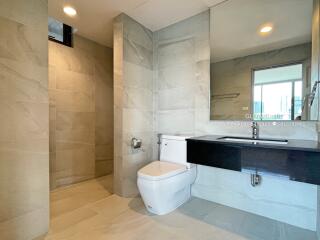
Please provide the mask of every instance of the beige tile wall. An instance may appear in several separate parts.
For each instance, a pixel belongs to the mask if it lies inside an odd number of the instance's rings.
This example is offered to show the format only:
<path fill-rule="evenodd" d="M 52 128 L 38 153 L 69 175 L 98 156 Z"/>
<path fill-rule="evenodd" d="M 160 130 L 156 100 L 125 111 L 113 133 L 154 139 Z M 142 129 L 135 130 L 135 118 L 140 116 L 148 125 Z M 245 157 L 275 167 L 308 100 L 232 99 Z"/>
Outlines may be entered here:
<path fill-rule="evenodd" d="M 10 1 L 0 1 L 0 108 L 1 112 L 0 117 L 0 239 L 11 240 L 32 239 L 46 233 L 48 229 L 49 217 L 49 135 L 48 102 L 48 87 L 47 24 L 47 1 L 43 0 L 26 1 L 22 0 L 12 0 Z"/>
<path fill-rule="evenodd" d="M 100 45 L 82 37 L 75 35 L 73 48 L 68 47 L 49 41 L 49 84 L 50 106 L 50 177 L 51 189 L 61 186 L 108 174 L 113 171 L 113 94 L 112 61 L 112 49 Z"/>
<path fill-rule="evenodd" d="M 115 112 L 114 111 L 115 130 L 114 134 L 115 140 L 115 192 L 120 195 L 126 197 L 138 195 L 138 191 L 136 183 L 137 177 L 137 171 L 152 160 L 153 113 L 153 33 L 123 13 L 115 19 L 114 26 L 114 56 L 114 98 Z M 142 140 L 142 148 L 137 150 L 132 149 L 130 145 L 133 136 Z"/>

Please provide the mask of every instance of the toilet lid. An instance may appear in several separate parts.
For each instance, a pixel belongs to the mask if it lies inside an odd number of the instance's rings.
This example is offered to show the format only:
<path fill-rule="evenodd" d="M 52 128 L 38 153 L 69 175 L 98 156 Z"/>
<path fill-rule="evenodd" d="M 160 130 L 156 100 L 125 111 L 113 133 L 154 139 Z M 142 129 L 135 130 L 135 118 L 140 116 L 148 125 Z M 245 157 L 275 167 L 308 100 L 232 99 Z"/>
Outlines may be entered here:
<path fill-rule="evenodd" d="M 184 165 L 169 162 L 161 161 L 155 161 L 140 169 L 138 172 L 138 176 L 144 178 L 151 180 L 158 180 L 171 177 L 186 171 L 187 169 L 188 168 Z"/>

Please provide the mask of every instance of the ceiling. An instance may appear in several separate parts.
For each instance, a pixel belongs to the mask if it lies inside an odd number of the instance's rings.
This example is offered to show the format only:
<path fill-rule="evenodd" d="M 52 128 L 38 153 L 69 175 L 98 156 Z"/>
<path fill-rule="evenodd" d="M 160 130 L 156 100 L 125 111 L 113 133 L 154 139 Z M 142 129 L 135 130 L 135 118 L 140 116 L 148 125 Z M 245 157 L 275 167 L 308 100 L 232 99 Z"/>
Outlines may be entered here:
<path fill-rule="evenodd" d="M 296 45 L 308 42 L 311 42 L 313 0 L 230 0 L 211 8 L 211 50 L 212 48 L 211 59 L 212 62 L 218 62 L 239 57 L 241 57 Z M 259 30 L 262 25 L 268 23 L 273 24 L 273 30 L 271 34 L 263 36 L 260 35 Z"/>
<path fill-rule="evenodd" d="M 77 34 L 97 42 L 106 46 L 112 47 L 113 43 L 113 18 L 121 13 L 125 13 L 146 27 L 153 31 L 155 31 L 165 27 L 199 13 L 225 0 L 49 0 L 49 15 L 77 29 Z M 70 5 L 74 7 L 78 13 L 76 17 L 68 17 L 63 12 L 63 6 Z"/>

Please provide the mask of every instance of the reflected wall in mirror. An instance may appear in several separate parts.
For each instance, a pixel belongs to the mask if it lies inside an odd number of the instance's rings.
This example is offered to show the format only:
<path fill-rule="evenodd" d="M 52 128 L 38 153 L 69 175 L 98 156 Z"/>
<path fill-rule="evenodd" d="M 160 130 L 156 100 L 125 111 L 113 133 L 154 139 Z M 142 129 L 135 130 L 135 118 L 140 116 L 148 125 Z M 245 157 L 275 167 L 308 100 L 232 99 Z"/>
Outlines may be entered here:
<path fill-rule="evenodd" d="M 311 81 L 312 35 L 313 9 L 313 0 L 227 0 L 211 8 L 211 112 L 210 116 L 211 120 L 254 120 L 258 121 L 265 120 L 279 121 L 290 120 L 316 120 L 311 118 L 310 97 L 313 85 Z"/>

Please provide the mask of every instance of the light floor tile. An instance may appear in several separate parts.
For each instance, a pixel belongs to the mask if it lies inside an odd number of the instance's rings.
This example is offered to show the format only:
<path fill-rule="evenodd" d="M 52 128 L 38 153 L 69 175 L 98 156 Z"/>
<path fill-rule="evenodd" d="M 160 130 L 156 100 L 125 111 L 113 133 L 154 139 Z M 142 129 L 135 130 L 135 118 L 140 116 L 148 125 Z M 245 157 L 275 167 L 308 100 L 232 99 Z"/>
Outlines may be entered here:
<path fill-rule="evenodd" d="M 286 224 L 204 200 L 194 198 L 173 212 L 163 216 L 158 216 L 147 212 L 140 198 L 125 198 L 112 194 L 112 175 L 88 181 L 53 191 L 51 195 L 51 210 L 52 210 L 50 231 L 44 239 L 49 240 L 145 240 L 250 240 L 293 240 L 297 239 L 316 240 L 316 233 Z"/>

